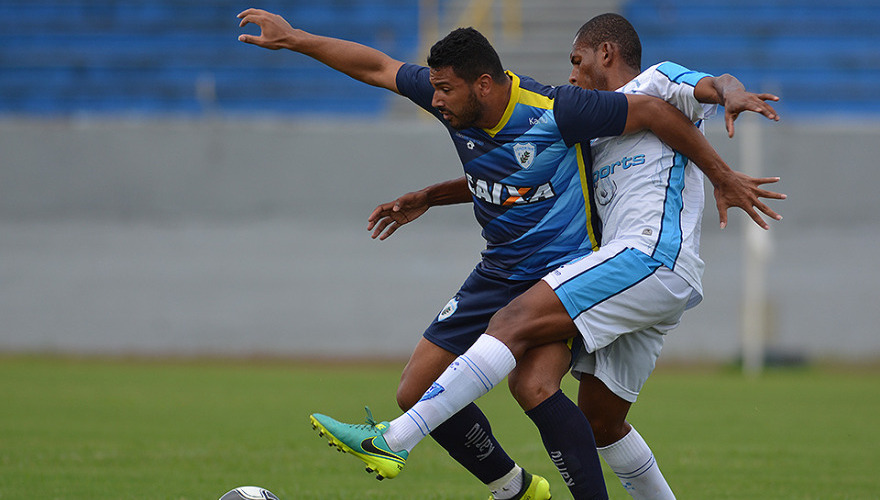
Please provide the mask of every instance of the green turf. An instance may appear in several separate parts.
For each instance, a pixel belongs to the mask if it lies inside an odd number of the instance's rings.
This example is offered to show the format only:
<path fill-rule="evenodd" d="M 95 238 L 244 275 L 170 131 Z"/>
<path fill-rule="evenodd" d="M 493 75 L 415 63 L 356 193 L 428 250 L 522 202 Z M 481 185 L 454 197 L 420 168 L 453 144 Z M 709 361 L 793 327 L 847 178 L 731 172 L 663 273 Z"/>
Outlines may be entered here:
<path fill-rule="evenodd" d="M 396 415 L 393 397 L 400 366 L 327 366 L 274 363 L 166 362 L 0 358 L 0 499 L 215 499 L 232 487 L 252 484 L 267 487 L 284 499 L 484 499 L 488 492 L 428 439 L 415 450 L 405 471 L 396 479 L 379 483 L 363 471 L 359 461 L 330 449 L 308 425 L 308 413 L 318 411 L 355 422 L 363 419 L 363 404 L 370 404 L 377 419 Z M 630 417 L 651 445 L 679 499 L 880 499 L 880 480 L 873 468 L 880 464 L 880 372 L 847 373 L 812 370 L 771 372 L 755 382 L 728 370 L 682 372 L 660 369 L 651 379 Z M 503 388 L 480 400 L 502 442 L 517 461 L 551 480 L 555 500 L 571 498 L 545 454 L 535 430 Z M 629 499 L 615 478 L 606 474 L 611 499 Z"/>

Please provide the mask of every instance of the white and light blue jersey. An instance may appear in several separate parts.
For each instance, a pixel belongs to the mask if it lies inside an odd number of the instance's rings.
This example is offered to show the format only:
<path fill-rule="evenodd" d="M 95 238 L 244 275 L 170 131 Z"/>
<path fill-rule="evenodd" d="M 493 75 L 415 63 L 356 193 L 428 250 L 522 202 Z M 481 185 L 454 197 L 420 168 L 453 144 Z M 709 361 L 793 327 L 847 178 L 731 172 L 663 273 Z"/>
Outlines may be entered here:
<path fill-rule="evenodd" d="M 671 269 L 689 283 L 696 292 L 689 306 L 696 305 L 702 297 L 701 281 L 704 265 L 699 255 L 701 221 L 704 204 L 703 173 L 681 154 L 667 146 L 648 130 L 626 136 L 601 138 L 593 141 L 593 159 L 592 180 L 597 211 L 602 222 L 602 242 L 623 241 L 629 246 L 639 249 Z M 702 121 L 715 113 L 717 106 L 702 104 L 694 98 L 694 88 L 699 80 L 710 75 L 691 71 L 670 61 L 650 67 L 620 89 L 621 93 L 646 95 L 661 98 L 680 110 L 703 131 Z"/>
<path fill-rule="evenodd" d="M 589 195 L 591 188 L 585 173 L 590 171 L 591 161 L 589 141 L 597 137 L 620 134 L 624 129 L 627 113 L 626 96 L 613 92 L 589 91 L 572 86 L 550 87 L 508 72 L 512 85 L 510 100 L 501 120 L 493 129 L 471 128 L 457 130 L 451 127 L 431 105 L 434 90 L 429 80 L 429 68 L 406 63 L 397 73 L 397 86 L 399 92 L 436 116 L 447 127 L 462 163 L 474 203 L 474 211 L 487 244 L 479 267 L 491 275 L 515 280 L 538 279 L 557 267 L 596 248 L 600 239 L 598 218 L 591 206 Z"/>

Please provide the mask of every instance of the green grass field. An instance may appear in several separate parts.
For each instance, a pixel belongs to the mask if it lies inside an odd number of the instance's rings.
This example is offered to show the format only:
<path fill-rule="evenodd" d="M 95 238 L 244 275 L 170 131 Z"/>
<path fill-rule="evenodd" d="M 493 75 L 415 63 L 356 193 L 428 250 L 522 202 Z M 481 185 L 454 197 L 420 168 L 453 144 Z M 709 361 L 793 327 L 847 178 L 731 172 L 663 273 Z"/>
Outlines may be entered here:
<path fill-rule="evenodd" d="M 0 358 L 0 499 L 214 499 L 237 485 L 261 485 L 275 492 L 282 499 L 483 499 L 489 493 L 431 441 L 426 439 L 414 452 L 405 471 L 395 480 L 379 482 L 363 471 L 360 462 L 329 447 L 308 425 L 308 414 L 317 411 L 360 422 L 366 403 L 381 420 L 397 414 L 393 398 L 400 365 L 327 365 L 269 362 L 75 360 L 10 357 Z M 630 418 L 651 444 L 663 470 L 679 499 L 880 499 L 880 480 L 874 468 L 880 464 L 880 371 L 815 370 L 771 371 L 758 380 L 747 380 L 732 370 L 675 370 L 660 368 L 648 383 Z M 543 450 L 536 431 L 502 387 L 480 400 L 501 442 L 519 463 L 551 480 L 555 500 L 571 498 Z M 615 477 L 605 474 L 611 499 L 629 499 Z"/>

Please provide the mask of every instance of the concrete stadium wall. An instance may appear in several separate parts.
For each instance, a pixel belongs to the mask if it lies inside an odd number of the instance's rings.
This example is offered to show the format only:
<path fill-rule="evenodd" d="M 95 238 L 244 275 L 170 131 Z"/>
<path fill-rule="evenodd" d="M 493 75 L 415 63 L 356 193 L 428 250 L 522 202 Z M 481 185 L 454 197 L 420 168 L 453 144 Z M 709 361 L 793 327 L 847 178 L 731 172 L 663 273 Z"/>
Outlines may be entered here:
<path fill-rule="evenodd" d="M 443 129 L 432 121 L 415 118 L 391 121 L 145 120 L 0 121 L 0 347 L 1 351 L 163 355 L 244 355 L 370 357 L 404 357 L 475 264 L 482 245 L 477 226 L 467 206 L 436 208 L 383 243 L 371 240 L 365 229 L 367 216 L 376 204 L 425 185 L 460 175 L 460 167 Z M 880 198 L 875 193 L 880 177 L 874 161 L 880 152 L 880 124 L 821 120 L 767 125 L 762 130 L 766 174 L 784 177 L 778 187 L 790 200 L 772 203 L 786 218 L 772 227 L 773 254 L 768 275 L 771 297 L 771 346 L 774 353 L 859 362 L 880 359 L 879 269 L 872 255 L 880 240 Z M 738 356 L 742 277 L 742 229 L 749 223 L 741 212 L 732 212 L 730 227 L 720 232 L 711 199 L 704 220 L 703 254 L 707 264 L 704 303 L 689 313 L 667 342 L 663 360 L 729 360 Z M 710 139 L 733 167 L 739 160 L 738 142 L 727 140 L 719 117 L 710 124 Z"/>

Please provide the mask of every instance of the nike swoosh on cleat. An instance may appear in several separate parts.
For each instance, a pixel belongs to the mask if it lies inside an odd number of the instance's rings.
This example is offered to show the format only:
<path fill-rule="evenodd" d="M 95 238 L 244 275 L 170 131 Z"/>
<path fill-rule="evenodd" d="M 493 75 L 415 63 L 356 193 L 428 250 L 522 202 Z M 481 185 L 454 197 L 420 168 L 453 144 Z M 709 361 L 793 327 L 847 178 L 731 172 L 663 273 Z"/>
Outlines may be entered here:
<path fill-rule="evenodd" d="M 376 446 L 373 442 L 376 437 L 373 437 L 365 439 L 361 442 L 361 448 L 365 451 L 372 454 L 387 458 L 394 461 L 399 463 L 403 463 L 399 456 L 389 452 L 381 449 Z"/>

